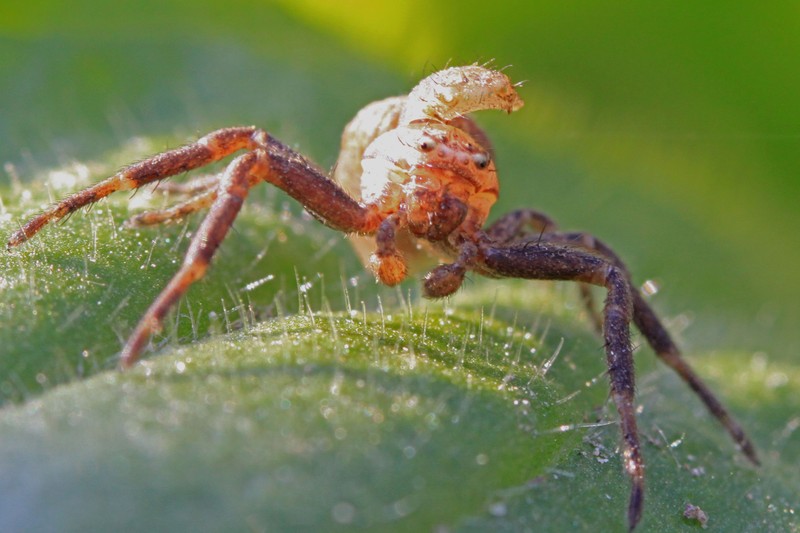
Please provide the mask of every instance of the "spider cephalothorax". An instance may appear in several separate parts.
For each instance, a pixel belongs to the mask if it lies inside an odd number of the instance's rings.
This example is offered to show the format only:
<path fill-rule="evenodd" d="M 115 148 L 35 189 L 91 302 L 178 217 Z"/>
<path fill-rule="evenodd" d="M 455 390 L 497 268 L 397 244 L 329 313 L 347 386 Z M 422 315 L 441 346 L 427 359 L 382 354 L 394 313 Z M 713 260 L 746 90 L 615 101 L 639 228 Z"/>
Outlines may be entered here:
<path fill-rule="evenodd" d="M 274 184 L 299 201 L 313 215 L 328 226 L 350 234 L 358 252 L 383 284 L 394 285 L 406 278 L 410 270 L 437 259 L 441 262 L 424 277 L 424 294 L 429 297 L 444 297 L 459 289 L 468 270 L 489 276 L 572 281 L 604 287 L 608 294 L 601 318 L 596 321 L 604 339 L 611 393 L 619 414 L 624 468 L 633 481 L 627 518 L 631 529 L 639 522 L 643 508 L 644 470 L 634 408 L 634 369 L 629 325 L 633 321 L 657 355 L 693 389 L 753 463 L 758 463 L 753 445 L 738 424 L 686 362 L 659 319 L 632 284 L 629 273 L 615 252 L 589 234 L 560 232 L 549 217 L 531 209 L 516 210 L 483 227 L 499 190 L 491 143 L 467 114 L 489 108 L 512 112 L 523 106 L 515 87 L 504 73 L 477 65 L 444 69 L 423 79 L 407 96 L 395 97 L 368 105 L 345 127 L 339 158 L 331 180 L 305 158 L 254 126 L 219 129 L 189 145 L 163 153 L 130 166 L 102 182 L 70 196 L 24 224 L 8 241 L 9 248 L 23 243 L 48 223 L 59 219 L 114 192 L 131 189 L 206 165 L 244 149 L 219 177 L 199 179 L 187 188 L 194 196 L 170 209 L 139 214 L 128 223 L 142 225 L 171 221 L 203 208 L 209 211 L 191 241 L 182 266 L 146 312 L 121 351 L 121 365 L 128 368 L 138 360 L 151 335 L 161 329 L 165 314 L 203 273 L 233 223 L 251 187 L 263 181 Z"/>

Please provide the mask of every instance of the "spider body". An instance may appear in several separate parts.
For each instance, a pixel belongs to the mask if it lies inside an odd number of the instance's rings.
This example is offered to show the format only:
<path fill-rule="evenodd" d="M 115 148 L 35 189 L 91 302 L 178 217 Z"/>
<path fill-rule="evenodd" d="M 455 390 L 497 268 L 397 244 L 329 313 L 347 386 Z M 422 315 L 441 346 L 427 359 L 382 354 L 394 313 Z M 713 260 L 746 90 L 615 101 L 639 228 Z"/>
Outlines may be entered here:
<path fill-rule="evenodd" d="M 473 65 L 444 70 L 425 78 L 407 96 L 393 97 L 367 105 L 346 127 L 342 137 L 342 149 L 332 177 L 352 196 L 369 206 L 375 206 L 388 221 L 378 232 L 378 251 L 373 238 L 350 237 L 357 251 L 383 284 L 394 285 L 407 277 L 409 262 L 415 272 L 429 266 L 432 258 L 453 257 L 457 252 L 447 237 L 458 234 L 474 234 L 483 226 L 498 195 L 497 175 L 488 138 L 465 113 L 486 109 L 500 109 L 511 113 L 524 105 L 508 78 L 499 72 Z"/>
<path fill-rule="evenodd" d="M 496 171 L 488 153 L 467 133 L 453 126 L 436 123 L 416 123 L 406 126 L 399 126 L 377 137 L 366 149 L 362 163 L 361 196 L 366 206 L 377 206 L 384 219 L 378 229 L 378 248 L 372 255 L 370 262 L 380 281 L 393 286 L 406 276 L 393 274 L 406 271 L 404 254 L 396 248 L 396 232 L 406 230 L 412 237 L 411 242 L 427 242 L 433 244 L 445 255 L 451 255 L 454 250 L 450 236 L 473 235 L 483 226 L 492 204 L 496 201 L 498 190 Z M 387 270 L 384 266 L 384 261 L 398 265 Z M 391 270 L 392 274 L 383 274 Z"/>
<path fill-rule="evenodd" d="M 640 330 L 656 354 L 690 386 L 753 463 L 758 463 L 753 445 L 738 424 L 684 359 L 660 320 L 633 285 L 625 265 L 609 247 L 588 234 L 558 231 L 550 217 L 527 208 L 513 211 L 484 228 L 491 207 L 498 197 L 498 182 L 492 148 L 485 134 L 466 114 L 488 108 L 512 112 L 524 105 L 507 75 L 480 65 L 449 68 L 426 77 L 407 96 L 395 97 L 368 105 L 344 129 L 339 160 L 330 179 L 307 159 L 254 126 L 219 129 L 186 146 L 163 153 L 127 167 L 114 176 L 70 196 L 25 223 L 8 241 L 8 248 L 21 244 L 50 222 L 59 219 L 114 192 L 132 189 L 211 163 L 243 150 L 219 177 L 202 178 L 182 188 L 193 196 L 173 208 L 136 215 L 128 224 L 144 225 L 168 222 L 205 208 L 209 210 L 191 241 L 180 269 L 151 305 L 121 351 L 121 367 L 129 367 L 138 360 L 153 333 L 160 330 L 166 313 L 207 269 L 212 258 L 233 223 L 251 187 L 263 181 L 283 189 L 326 225 L 349 234 L 363 260 L 383 283 L 394 286 L 425 263 L 441 261 L 425 275 L 424 292 L 427 297 L 444 297 L 459 289 L 468 270 L 494 277 L 576 281 L 582 285 L 599 285 L 608 291 L 603 313 L 595 322 L 603 337 L 612 398 L 617 407 L 622 438 L 623 465 L 632 482 L 628 511 L 629 528 L 633 529 L 642 517 L 644 486 L 644 466 L 635 417 L 633 352 L 630 337 L 631 322 Z"/>

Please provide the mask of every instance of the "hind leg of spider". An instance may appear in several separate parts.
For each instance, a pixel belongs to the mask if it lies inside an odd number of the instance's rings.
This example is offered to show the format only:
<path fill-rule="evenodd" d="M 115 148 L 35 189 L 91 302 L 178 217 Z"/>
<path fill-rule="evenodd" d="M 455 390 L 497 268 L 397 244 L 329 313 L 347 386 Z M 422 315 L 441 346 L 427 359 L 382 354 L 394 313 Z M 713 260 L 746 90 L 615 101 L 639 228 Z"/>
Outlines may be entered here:
<path fill-rule="evenodd" d="M 637 291 L 634 295 L 634 322 L 658 357 L 678 374 L 683 381 L 695 392 L 713 416 L 718 419 L 748 459 L 755 465 L 759 465 L 760 461 L 753 443 L 747 435 L 742 427 L 733 417 L 717 397 L 683 357 L 680 351 L 654 311 Z"/>
<path fill-rule="evenodd" d="M 217 198 L 217 189 L 215 188 L 200 193 L 180 203 L 164 209 L 147 211 L 133 216 L 125 222 L 125 227 L 139 227 L 173 222 L 184 218 L 190 214 L 200 210 L 209 208 Z"/>
<path fill-rule="evenodd" d="M 509 246 L 497 246 L 488 241 L 480 243 L 475 262 L 475 267 L 498 277 L 551 280 L 563 280 L 587 283 L 604 287 L 608 293 L 603 311 L 603 335 L 612 397 L 617 408 L 622 439 L 623 467 L 632 481 L 628 510 L 628 523 L 631 531 L 640 520 L 643 507 L 644 491 L 644 464 L 638 435 L 634 402 L 635 387 L 633 357 L 630 335 L 630 322 L 633 314 L 632 291 L 625 272 L 605 257 L 579 248 L 546 242 L 527 242 L 515 243 Z"/>
<path fill-rule="evenodd" d="M 31 219 L 12 235 L 7 244 L 8 248 L 16 246 L 29 239 L 50 222 L 58 220 L 83 207 L 99 200 L 117 191 L 134 189 L 155 181 L 200 167 L 223 158 L 241 149 L 253 149 L 264 144 L 266 140 L 266 133 L 254 127 L 235 127 L 215 131 L 186 146 L 165 152 L 127 167 L 115 175 L 62 200 L 39 215 Z"/>
<path fill-rule="evenodd" d="M 217 190 L 221 178 L 220 175 L 207 175 L 189 181 L 185 183 L 164 183 L 159 185 L 159 189 L 168 194 L 191 195 L 188 199 L 167 208 L 148 211 L 135 215 L 125 222 L 125 227 L 140 227 L 161 224 L 166 224 L 181 220 L 187 216 L 197 211 L 209 208 L 217 197 Z M 251 186 L 259 180 L 251 176 Z"/>
<path fill-rule="evenodd" d="M 551 241 L 567 243 L 577 243 L 601 254 L 624 272 L 633 289 L 632 295 L 633 307 L 633 322 L 646 339 L 648 343 L 659 358 L 679 375 L 698 396 L 712 415 L 717 418 L 750 461 L 756 465 L 760 464 L 755 447 L 741 426 L 732 416 L 717 397 L 683 357 L 679 349 L 655 312 L 642 295 L 632 284 L 630 275 L 624 264 L 615 252 L 603 242 L 586 233 L 566 233 L 547 236 Z"/>

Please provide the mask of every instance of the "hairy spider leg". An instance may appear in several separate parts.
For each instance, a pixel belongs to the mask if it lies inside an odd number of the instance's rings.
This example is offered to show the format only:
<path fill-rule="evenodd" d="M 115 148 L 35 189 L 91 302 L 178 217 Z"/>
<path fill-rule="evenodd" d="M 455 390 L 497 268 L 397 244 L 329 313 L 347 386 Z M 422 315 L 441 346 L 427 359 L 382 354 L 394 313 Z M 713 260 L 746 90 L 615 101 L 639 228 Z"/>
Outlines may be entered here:
<path fill-rule="evenodd" d="M 500 244 L 510 244 L 512 240 L 527 237 L 528 242 L 551 242 L 581 246 L 601 254 L 623 271 L 632 289 L 633 307 L 633 322 L 645 338 L 658 357 L 678 374 L 700 398 L 711 414 L 718 419 L 751 462 L 759 464 L 755 448 L 743 429 L 690 366 L 653 310 L 633 284 L 629 271 L 617 254 L 607 245 L 593 236 L 584 232 L 561 233 L 553 231 L 557 225 L 548 216 L 535 210 L 521 209 L 509 213 L 499 219 L 487 229 L 487 234 Z M 586 284 L 580 284 L 584 303 L 590 307 L 590 316 L 595 315 L 589 288 Z M 598 317 L 595 321 L 598 328 L 602 332 L 602 318 Z"/>
<path fill-rule="evenodd" d="M 691 367 L 652 308 L 632 283 L 630 274 L 621 259 L 608 245 L 588 234 L 581 232 L 550 235 L 547 239 L 565 242 L 576 242 L 602 254 L 624 272 L 632 288 L 633 306 L 633 320 L 637 328 L 645 337 L 648 343 L 659 358 L 677 373 L 699 397 L 713 416 L 718 419 L 749 460 L 756 465 L 760 464 L 755 447 L 743 429 L 699 376 Z"/>
<path fill-rule="evenodd" d="M 541 240 L 547 240 L 550 234 L 555 233 L 558 227 L 555 221 L 547 215 L 539 211 L 526 208 L 522 208 L 507 213 L 500 217 L 485 230 L 490 239 L 497 244 L 511 244 L 512 240 L 526 238 L 537 238 Z M 584 283 L 578 283 L 582 303 L 595 330 L 598 334 L 602 335 L 603 322 L 602 317 L 597 308 L 591 285 Z"/>
<path fill-rule="evenodd" d="M 214 254 L 232 225 L 250 188 L 261 180 L 272 183 L 299 201 L 314 216 L 330 227 L 347 232 L 373 233 L 380 222 L 380 215 L 375 207 L 363 207 L 303 157 L 262 131 L 263 143 L 261 147 L 237 158 L 229 166 L 219 185 L 216 198 L 193 238 L 180 269 L 150 307 L 121 352 L 121 366 L 127 368 L 134 364 L 140 356 L 151 334 L 159 330 L 168 311 L 196 280 L 202 278 Z"/>
<path fill-rule="evenodd" d="M 125 227 L 138 227 L 168 223 L 180 220 L 197 211 L 209 208 L 217 197 L 217 189 L 220 179 L 218 174 L 197 177 L 187 182 L 169 182 L 159 183 L 158 190 L 166 195 L 190 196 L 179 203 L 165 208 L 147 211 L 133 216 L 125 222 Z"/>
<path fill-rule="evenodd" d="M 556 224 L 546 215 L 535 210 L 521 209 L 509 213 L 499 219 L 487 229 L 487 233 L 492 239 L 501 244 L 509 244 L 513 239 L 525 237 L 526 232 L 528 240 L 532 242 L 536 239 L 548 242 L 555 242 L 582 246 L 601 254 L 623 271 L 632 289 L 633 307 L 633 321 L 658 357 L 678 374 L 699 397 L 712 415 L 720 422 L 750 461 L 756 464 L 760 464 L 753 444 L 737 421 L 730 414 L 705 383 L 694 371 L 685 359 L 654 311 L 633 284 L 629 271 L 617 254 L 607 245 L 593 236 L 584 232 L 559 233 L 554 231 Z M 590 316 L 594 317 L 595 327 L 602 331 L 602 318 L 594 312 L 593 301 L 589 287 L 585 284 L 580 284 L 583 299 L 590 311 Z M 538 235 L 532 233 L 531 229 L 538 231 Z"/>
<path fill-rule="evenodd" d="M 125 225 L 129 227 L 138 227 L 172 222 L 184 218 L 190 214 L 200 210 L 208 208 L 213 204 L 217 197 L 218 193 L 216 186 L 214 189 L 203 191 L 182 202 L 163 209 L 147 211 L 133 216 L 126 221 Z"/>
<path fill-rule="evenodd" d="M 249 152 L 235 159 L 228 167 L 219 185 L 217 198 L 192 239 L 180 268 L 144 314 L 123 348 L 120 357 L 120 365 L 126 369 L 135 363 L 152 334 L 160 331 L 166 314 L 188 289 L 190 285 L 204 276 L 212 257 L 228 232 L 238 214 L 251 186 L 249 176 L 258 171 L 257 166 L 264 163 L 255 152 Z"/>
<path fill-rule="evenodd" d="M 87 205 L 91 204 L 117 191 L 135 189 L 145 184 L 188 171 L 221 159 L 241 149 L 257 147 L 259 142 L 256 138 L 264 133 L 253 126 L 226 128 L 212 132 L 195 142 L 128 166 L 118 173 L 94 185 L 67 197 L 26 223 L 10 237 L 7 244 L 8 248 L 16 246 L 29 239 L 49 223 L 60 219 Z"/>
<path fill-rule="evenodd" d="M 507 246 L 495 246 L 490 243 L 479 243 L 480 251 L 476 258 L 477 266 L 498 277 L 506 277 L 532 279 L 576 281 L 593 284 L 606 288 L 607 296 L 603 312 L 603 332 L 608 371 L 611 387 L 611 396 L 617 408 L 623 443 L 623 465 L 632 483 L 628 509 L 628 525 L 632 531 L 641 518 L 644 499 L 644 465 L 638 435 L 634 403 L 635 382 L 633 358 L 629 327 L 633 312 L 632 291 L 625 272 L 608 259 L 596 254 L 572 247 L 544 242 L 529 242 Z"/>
<path fill-rule="evenodd" d="M 272 183 L 300 202 L 311 214 L 330 227 L 345 232 L 374 233 L 383 218 L 377 206 L 363 207 L 306 159 L 256 127 L 236 127 L 217 130 L 186 146 L 165 152 L 130 166 L 113 176 L 66 198 L 22 226 L 8 241 L 9 248 L 25 242 L 50 222 L 57 220 L 116 191 L 128 190 L 214 162 L 242 149 L 251 151 L 232 161 L 215 190 L 207 190 L 170 210 L 149 214 L 145 219 L 157 222 L 171 219 L 173 215 L 193 211 L 210 205 L 209 211 L 192 240 L 181 267 L 142 318 L 121 352 L 121 367 L 129 367 L 138 360 L 150 335 L 161 328 L 165 314 L 194 282 L 203 276 L 214 253 L 228 232 L 250 188 L 261 180 Z"/>
<path fill-rule="evenodd" d="M 731 415 L 705 383 L 682 356 L 680 351 L 655 313 L 637 291 L 634 295 L 634 323 L 643 334 L 658 357 L 678 374 L 700 398 L 714 417 L 718 419 L 751 462 L 756 465 L 760 464 L 755 447 L 741 426 Z"/>

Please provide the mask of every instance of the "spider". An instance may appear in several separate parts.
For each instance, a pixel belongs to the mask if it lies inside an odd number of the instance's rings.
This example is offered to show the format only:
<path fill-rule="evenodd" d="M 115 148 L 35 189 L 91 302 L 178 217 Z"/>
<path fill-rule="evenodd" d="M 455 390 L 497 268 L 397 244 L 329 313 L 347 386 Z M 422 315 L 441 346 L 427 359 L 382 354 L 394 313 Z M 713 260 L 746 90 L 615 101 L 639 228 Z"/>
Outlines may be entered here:
<path fill-rule="evenodd" d="M 183 187 L 194 196 L 170 208 L 138 214 L 128 224 L 149 225 L 173 221 L 203 208 L 209 210 L 191 241 L 181 267 L 145 313 L 121 351 L 121 368 L 129 368 L 138 360 L 151 336 L 160 330 L 166 314 L 195 281 L 203 277 L 214 254 L 231 227 L 251 187 L 265 180 L 285 191 L 323 224 L 351 235 L 362 258 L 381 283 L 398 285 L 425 256 L 441 260 L 424 278 L 423 293 L 428 298 L 443 298 L 457 291 L 469 270 L 490 277 L 578 281 L 586 301 L 590 305 L 588 285 L 605 287 L 607 295 L 601 318 L 595 315 L 595 322 L 603 337 L 611 394 L 619 415 L 624 469 L 632 481 L 627 516 L 631 531 L 641 519 L 644 499 L 644 466 L 634 407 L 634 366 L 629 323 L 635 324 L 659 358 L 680 375 L 721 423 L 750 461 L 759 464 L 755 448 L 740 426 L 683 357 L 658 317 L 635 287 L 623 262 L 606 244 L 586 233 L 559 232 L 550 217 L 531 209 L 518 209 L 484 228 L 490 209 L 498 195 L 498 180 L 489 139 L 467 114 L 478 110 L 497 109 L 511 113 L 524 105 L 515 85 L 501 71 L 475 64 L 442 70 L 423 79 L 407 96 L 393 97 L 367 105 L 345 128 L 338 163 L 330 178 L 307 159 L 255 126 L 219 129 L 190 144 L 135 163 L 111 177 L 65 198 L 20 227 L 9 239 L 8 248 L 22 244 L 48 224 L 117 191 L 134 189 L 208 164 L 244 150 L 220 176 L 201 178 Z"/>

